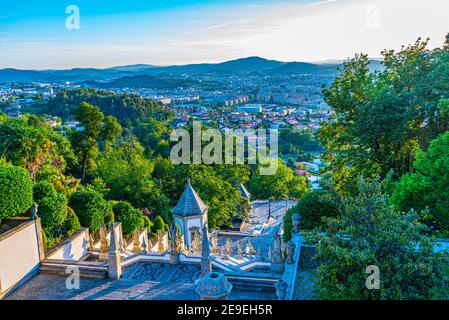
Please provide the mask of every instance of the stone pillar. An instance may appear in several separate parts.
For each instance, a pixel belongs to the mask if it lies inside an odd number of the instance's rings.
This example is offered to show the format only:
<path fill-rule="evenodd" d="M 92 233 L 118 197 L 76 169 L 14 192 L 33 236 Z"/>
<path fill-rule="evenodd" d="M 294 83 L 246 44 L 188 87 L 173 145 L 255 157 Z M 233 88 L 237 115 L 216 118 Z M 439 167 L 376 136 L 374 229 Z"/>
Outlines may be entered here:
<path fill-rule="evenodd" d="M 108 274 L 109 278 L 114 279 L 120 279 L 122 275 L 121 258 L 121 254 L 119 248 L 118 250 L 116 235 L 115 236 L 114 224 L 111 224 L 111 235 L 109 251 L 108 258 L 109 265 L 108 268 Z"/>
<path fill-rule="evenodd" d="M 216 272 L 212 272 L 207 274 L 198 281 L 197 284 L 196 291 L 199 295 L 201 300 L 227 300 L 229 295 L 232 290 L 232 286 L 224 275 Z"/>
<path fill-rule="evenodd" d="M 298 233 L 299 232 L 300 220 L 300 215 L 297 213 L 296 213 L 292 215 L 292 219 L 293 231 L 294 233 Z"/>
<path fill-rule="evenodd" d="M 286 262 L 289 264 L 295 263 L 294 262 L 294 257 L 295 253 L 296 245 L 293 241 L 289 241 L 287 245 L 287 258 Z"/>
<path fill-rule="evenodd" d="M 243 247 L 242 242 L 240 239 L 237 243 L 237 257 L 238 259 L 242 259 L 243 257 Z"/>
<path fill-rule="evenodd" d="M 212 263 L 210 253 L 210 249 L 208 233 L 208 228 L 206 224 L 204 224 L 203 229 L 202 241 L 201 256 L 201 275 L 205 275 L 211 272 L 212 270 Z"/>
<path fill-rule="evenodd" d="M 169 250 L 170 258 L 170 264 L 172 265 L 176 265 L 180 263 L 180 255 L 179 255 L 177 239 L 178 232 L 176 224 L 174 220 L 171 225 L 169 230 L 170 242 L 170 252 Z"/>
<path fill-rule="evenodd" d="M 279 301 L 280 300 L 285 300 L 286 298 L 287 293 L 288 285 L 285 281 L 281 280 L 280 280 L 275 283 L 276 293 Z"/>

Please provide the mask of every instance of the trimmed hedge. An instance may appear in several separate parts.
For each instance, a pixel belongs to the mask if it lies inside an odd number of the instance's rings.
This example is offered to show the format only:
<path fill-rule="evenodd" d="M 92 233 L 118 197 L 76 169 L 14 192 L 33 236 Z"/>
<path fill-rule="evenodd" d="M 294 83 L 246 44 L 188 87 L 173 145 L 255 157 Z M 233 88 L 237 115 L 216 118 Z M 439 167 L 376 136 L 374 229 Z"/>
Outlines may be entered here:
<path fill-rule="evenodd" d="M 144 217 L 142 213 L 139 209 L 135 209 L 129 202 L 119 202 L 113 206 L 113 210 L 116 221 L 122 223 L 122 230 L 125 235 L 131 235 L 135 230 L 143 227 L 145 223 L 144 221 Z"/>
<path fill-rule="evenodd" d="M 98 192 L 90 190 L 81 190 L 72 194 L 69 201 L 69 205 L 75 212 L 78 217 L 79 221 L 83 227 L 89 228 L 92 233 L 94 233 L 99 230 L 100 226 L 104 223 L 105 218 L 111 210 L 111 206 Z"/>
<path fill-rule="evenodd" d="M 5 218 L 9 218 L 23 214 L 32 207 L 33 201 L 33 187 L 29 172 L 22 168 L 10 165 L 0 166 L 0 221 Z"/>
<path fill-rule="evenodd" d="M 58 226 L 62 226 L 67 217 L 67 199 L 65 195 L 56 191 L 55 187 L 51 183 L 47 182 L 40 182 L 35 184 L 33 188 L 34 201 L 38 204 L 38 214 L 41 219 L 43 228 L 53 228 Z"/>

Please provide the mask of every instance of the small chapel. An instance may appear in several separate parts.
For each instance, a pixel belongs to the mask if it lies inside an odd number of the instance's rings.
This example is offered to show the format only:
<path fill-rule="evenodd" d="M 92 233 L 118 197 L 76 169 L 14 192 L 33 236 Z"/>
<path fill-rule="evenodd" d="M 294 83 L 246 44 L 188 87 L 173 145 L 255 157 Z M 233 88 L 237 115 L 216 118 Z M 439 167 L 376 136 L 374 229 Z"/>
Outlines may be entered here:
<path fill-rule="evenodd" d="M 207 218 L 208 208 L 191 185 L 190 179 L 188 179 L 186 187 L 180 199 L 175 207 L 172 211 L 174 218 L 174 220 L 179 227 L 184 240 L 184 245 L 189 248 L 191 247 L 194 239 L 200 235 L 206 224 L 207 227 Z"/>

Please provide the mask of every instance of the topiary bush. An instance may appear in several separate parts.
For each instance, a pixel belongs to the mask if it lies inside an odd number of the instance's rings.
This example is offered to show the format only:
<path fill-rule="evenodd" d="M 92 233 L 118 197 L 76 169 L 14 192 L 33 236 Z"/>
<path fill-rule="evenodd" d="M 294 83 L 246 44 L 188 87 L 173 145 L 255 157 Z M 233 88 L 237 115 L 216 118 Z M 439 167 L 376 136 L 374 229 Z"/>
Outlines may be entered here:
<path fill-rule="evenodd" d="M 64 231 L 65 235 L 69 237 L 71 236 L 79 230 L 80 230 L 81 226 L 81 225 L 78 218 L 73 210 L 69 206 L 67 209 L 67 217 L 64 223 Z"/>
<path fill-rule="evenodd" d="M 0 221 L 6 218 L 17 216 L 23 214 L 30 209 L 33 203 L 33 185 L 29 173 L 23 168 L 10 165 L 2 165 L 0 168 Z"/>
<path fill-rule="evenodd" d="M 144 214 L 143 219 L 144 223 L 143 227 L 144 225 L 145 229 L 146 227 L 149 234 L 151 231 L 151 227 L 152 229 L 153 224 L 150 219 L 146 216 Z"/>
<path fill-rule="evenodd" d="M 159 231 L 163 232 L 167 232 L 169 228 L 169 227 L 164 221 L 161 216 L 157 216 L 154 221 L 153 223 L 153 227 L 155 232 Z"/>
<path fill-rule="evenodd" d="M 144 217 L 142 213 L 139 209 L 135 209 L 129 202 L 119 202 L 113 206 L 113 210 L 116 221 L 122 223 L 122 230 L 125 235 L 130 235 L 135 230 L 144 226 Z"/>
<path fill-rule="evenodd" d="M 33 190 L 34 201 L 38 204 L 38 214 L 42 221 L 42 225 L 44 229 L 55 228 L 63 224 L 67 217 L 67 199 L 65 195 L 57 192 L 52 183 L 45 182 L 40 182 L 34 185 Z"/>
<path fill-rule="evenodd" d="M 90 190 L 81 190 L 72 194 L 69 201 L 69 205 L 75 212 L 82 226 L 89 228 L 92 233 L 94 233 L 98 231 L 100 227 L 105 221 L 105 216 L 110 212 L 111 208 L 110 204 L 101 196 L 98 192 Z"/>

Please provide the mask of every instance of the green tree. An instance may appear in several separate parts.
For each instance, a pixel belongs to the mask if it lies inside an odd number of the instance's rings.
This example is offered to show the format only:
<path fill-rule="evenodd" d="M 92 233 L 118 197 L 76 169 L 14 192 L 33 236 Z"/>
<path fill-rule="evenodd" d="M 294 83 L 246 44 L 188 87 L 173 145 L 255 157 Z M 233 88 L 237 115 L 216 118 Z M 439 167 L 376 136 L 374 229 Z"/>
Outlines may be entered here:
<path fill-rule="evenodd" d="M 0 222 L 4 219 L 24 214 L 29 209 L 30 209 L 33 203 L 33 188 L 29 173 L 24 169 L 19 167 L 8 165 L 0 165 Z"/>
<path fill-rule="evenodd" d="M 413 166 L 415 171 L 402 177 L 395 187 L 391 197 L 391 202 L 398 210 L 405 211 L 413 209 L 424 214 L 423 221 L 435 228 L 443 234 L 449 234 L 449 131 L 431 142 L 430 147 L 425 151 L 418 151 Z"/>
<path fill-rule="evenodd" d="M 357 176 L 374 177 L 379 175 L 382 179 L 392 170 L 399 177 L 413 170 L 412 165 L 415 153 L 420 147 L 426 149 L 430 141 L 448 129 L 447 106 L 446 102 L 449 96 L 449 37 L 444 47 L 431 50 L 427 49 L 427 42 L 420 39 L 414 44 L 404 48 L 400 51 L 384 51 L 383 70 L 374 73 L 369 70 L 369 61 L 367 55 L 358 55 L 353 59 L 345 63 L 341 73 L 330 86 L 324 90 L 325 101 L 336 111 L 330 122 L 323 125 L 319 132 L 320 138 L 325 149 L 325 159 L 331 164 L 330 169 L 334 177 L 337 189 L 348 194 L 355 191 Z"/>
<path fill-rule="evenodd" d="M 71 135 L 72 144 L 74 147 L 75 151 L 81 155 L 81 161 L 82 165 L 81 172 L 81 182 L 84 183 L 88 162 L 92 160 L 98 153 L 98 144 L 102 131 L 103 122 L 104 116 L 98 107 L 96 107 L 87 103 L 81 103 L 79 108 L 74 111 L 74 117 L 79 122 L 82 127 L 82 130 L 73 131 Z"/>
<path fill-rule="evenodd" d="M 359 300 L 373 299 L 390 300 L 439 299 L 448 297 L 447 274 L 448 254 L 444 251 L 435 253 L 432 239 L 427 236 L 427 227 L 419 222 L 419 217 L 413 213 L 401 214 L 388 205 L 388 199 L 383 193 L 381 185 L 378 181 L 367 182 L 359 181 L 358 195 L 350 198 L 345 202 L 345 209 L 340 218 L 327 218 L 323 232 L 317 232 L 307 240 L 316 245 L 316 258 L 320 263 L 317 276 L 317 285 L 320 298 L 325 299 L 352 299 Z M 380 290 L 367 290 L 366 281 L 368 277 L 366 270 L 368 266 L 378 266 L 380 273 Z"/>
<path fill-rule="evenodd" d="M 297 175 L 293 170 L 289 168 L 279 159 L 279 165 L 275 175 L 265 175 L 253 174 L 249 183 L 249 189 L 254 198 L 261 199 L 268 199 L 270 196 L 276 199 L 295 198 L 301 199 L 309 190 L 307 181 L 305 177 Z"/>

